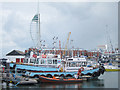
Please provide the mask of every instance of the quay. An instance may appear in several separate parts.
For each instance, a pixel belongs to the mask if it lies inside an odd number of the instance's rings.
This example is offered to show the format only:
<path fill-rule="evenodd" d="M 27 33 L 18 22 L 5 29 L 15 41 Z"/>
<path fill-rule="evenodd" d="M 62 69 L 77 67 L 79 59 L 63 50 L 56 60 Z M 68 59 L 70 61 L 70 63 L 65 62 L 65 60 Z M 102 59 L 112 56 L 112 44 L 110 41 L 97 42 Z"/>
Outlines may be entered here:
<path fill-rule="evenodd" d="M 39 82 L 37 80 L 33 79 L 20 76 L 16 76 L 18 75 L 14 76 L 14 74 L 12 74 L 8 73 L 10 74 L 4 73 L 2 75 L 2 81 L 9 82 L 7 83 L 12 83 L 16 85 L 24 85 L 28 84 L 26 85 L 33 84 L 37 84 Z"/>
<path fill-rule="evenodd" d="M 10 70 L 11 69 L 7 69 L 4 67 L 0 67 L 0 81 L 2 82 L 6 82 L 7 84 L 12 83 L 16 86 L 19 85 L 25 85 L 36 84 L 39 82 L 35 79 L 21 76 L 19 76 L 15 73 L 11 73 Z M 4 68 L 4 70 L 2 69 Z"/>

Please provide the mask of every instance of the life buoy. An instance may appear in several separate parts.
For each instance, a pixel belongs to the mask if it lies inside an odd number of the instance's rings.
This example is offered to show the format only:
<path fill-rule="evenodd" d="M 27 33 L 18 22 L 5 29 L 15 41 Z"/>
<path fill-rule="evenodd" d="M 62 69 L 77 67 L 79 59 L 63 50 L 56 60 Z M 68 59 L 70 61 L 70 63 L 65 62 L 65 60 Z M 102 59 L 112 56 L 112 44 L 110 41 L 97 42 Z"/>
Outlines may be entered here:
<path fill-rule="evenodd" d="M 81 72 L 85 70 L 84 69 L 82 66 L 78 71 L 77 75 L 81 75 Z"/>
<path fill-rule="evenodd" d="M 84 71 L 84 69 L 85 68 L 81 67 L 81 71 Z"/>
<path fill-rule="evenodd" d="M 77 74 L 79 77 L 81 73 L 81 69 L 79 69 Z"/>

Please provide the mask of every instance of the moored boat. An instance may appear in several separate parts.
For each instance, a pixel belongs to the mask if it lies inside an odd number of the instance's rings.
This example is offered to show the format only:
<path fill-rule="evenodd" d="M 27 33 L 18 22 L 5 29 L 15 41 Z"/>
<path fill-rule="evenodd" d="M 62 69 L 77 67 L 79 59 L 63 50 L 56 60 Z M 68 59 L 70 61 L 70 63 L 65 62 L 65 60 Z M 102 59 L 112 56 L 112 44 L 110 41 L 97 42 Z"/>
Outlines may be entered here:
<path fill-rule="evenodd" d="M 120 67 L 117 66 L 119 65 L 114 65 L 111 63 L 106 63 L 105 65 L 104 63 L 105 71 L 109 72 L 110 71 L 120 71 Z"/>
<path fill-rule="evenodd" d="M 40 82 L 45 83 L 79 83 L 83 81 L 83 79 L 69 78 L 70 79 L 60 78 L 56 78 L 54 77 L 50 78 L 42 76 L 39 75 L 39 78 Z"/>

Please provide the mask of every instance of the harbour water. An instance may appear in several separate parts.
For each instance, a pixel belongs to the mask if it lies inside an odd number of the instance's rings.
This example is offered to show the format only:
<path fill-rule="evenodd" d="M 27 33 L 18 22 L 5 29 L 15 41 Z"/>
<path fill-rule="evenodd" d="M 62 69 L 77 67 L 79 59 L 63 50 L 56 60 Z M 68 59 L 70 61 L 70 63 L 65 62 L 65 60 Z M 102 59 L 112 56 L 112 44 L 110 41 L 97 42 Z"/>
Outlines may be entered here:
<path fill-rule="evenodd" d="M 106 72 L 97 79 L 93 80 L 83 81 L 82 83 L 72 84 L 41 84 L 41 83 L 33 85 L 20 85 L 16 86 L 12 84 L 7 85 L 5 82 L 0 83 L 1 87 L 4 88 L 24 88 L 22 89 L 27 88 L 119 88 L 119 84 L 118 81 L 120 80 L 119 75 L 120 72 Z"/>

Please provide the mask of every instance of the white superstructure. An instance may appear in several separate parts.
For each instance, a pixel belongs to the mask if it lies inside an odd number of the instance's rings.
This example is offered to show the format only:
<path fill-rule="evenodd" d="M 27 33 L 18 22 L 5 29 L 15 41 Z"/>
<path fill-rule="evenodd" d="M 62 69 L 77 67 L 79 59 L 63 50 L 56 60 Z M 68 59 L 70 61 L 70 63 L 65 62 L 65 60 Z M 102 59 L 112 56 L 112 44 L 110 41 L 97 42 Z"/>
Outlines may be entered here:
<path fill-rule="evenodd" d="M 66 72 L 77 72 L 80 68 L 81 67 L 86 67 L 87 65 L 87 61 L 85 57 L 75 57 L 77 58 L 73 57 L 71 58 L 66 58 L 65 63 L 65 68 L 64 68 Z"/>

